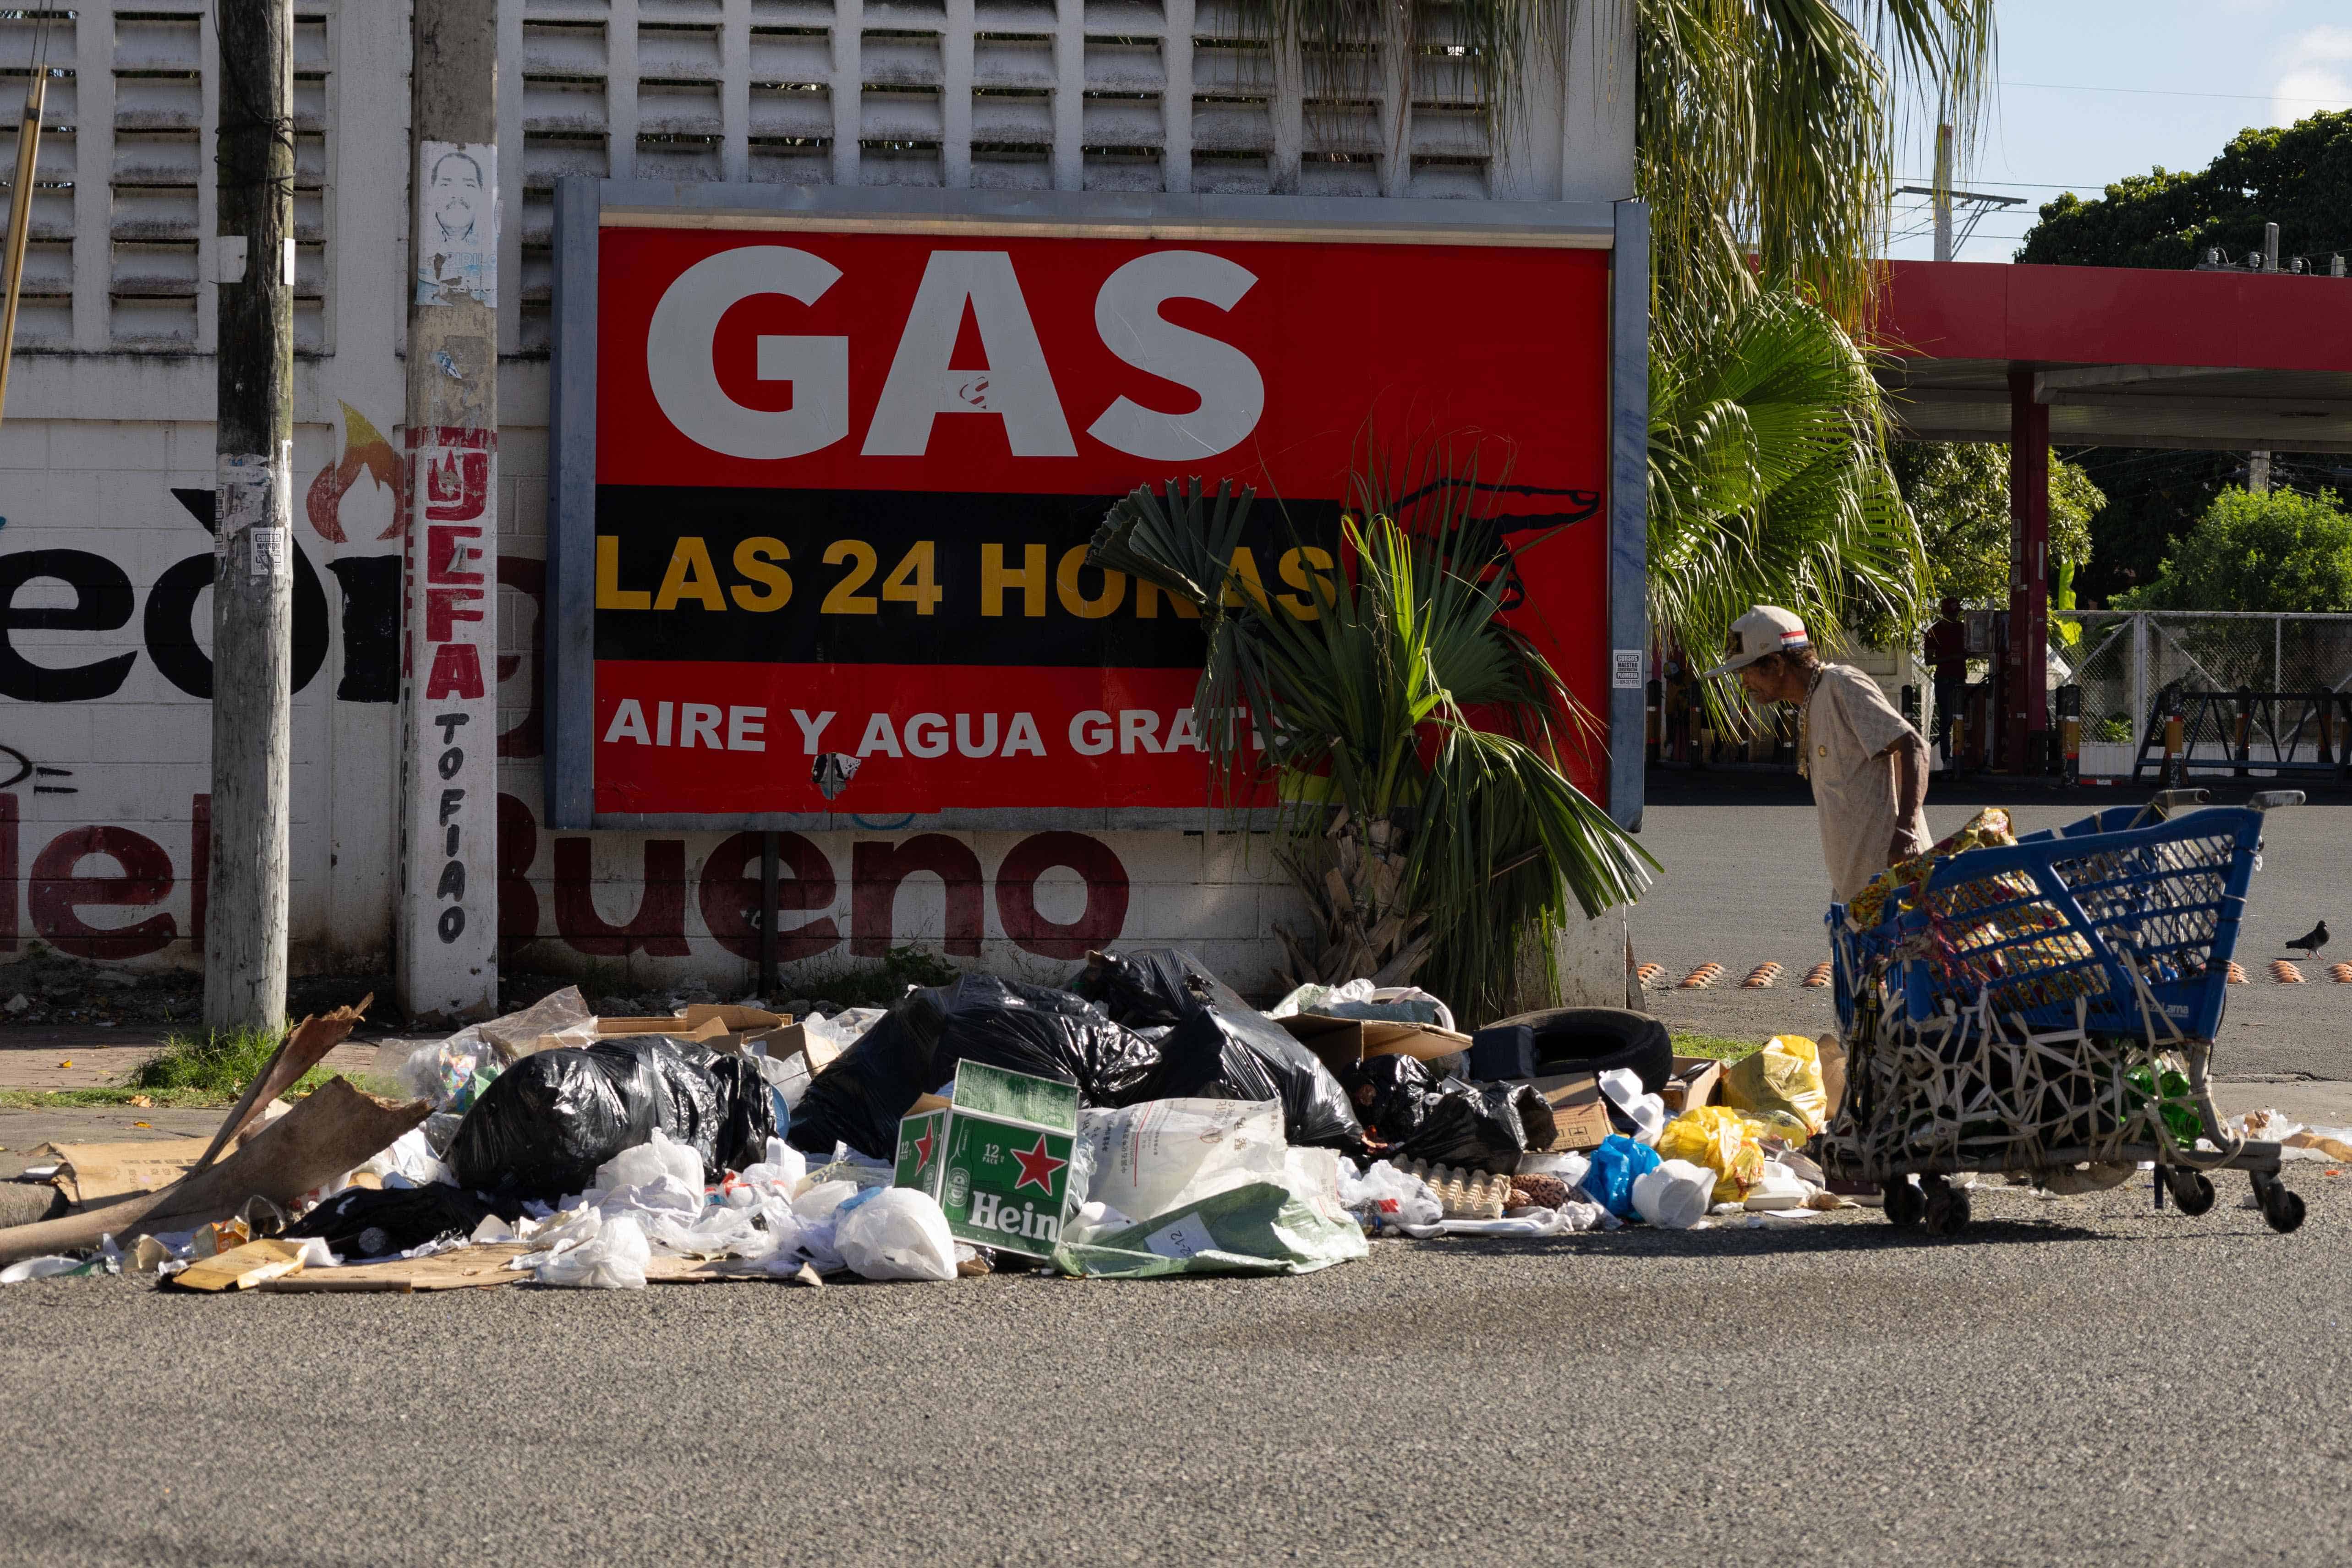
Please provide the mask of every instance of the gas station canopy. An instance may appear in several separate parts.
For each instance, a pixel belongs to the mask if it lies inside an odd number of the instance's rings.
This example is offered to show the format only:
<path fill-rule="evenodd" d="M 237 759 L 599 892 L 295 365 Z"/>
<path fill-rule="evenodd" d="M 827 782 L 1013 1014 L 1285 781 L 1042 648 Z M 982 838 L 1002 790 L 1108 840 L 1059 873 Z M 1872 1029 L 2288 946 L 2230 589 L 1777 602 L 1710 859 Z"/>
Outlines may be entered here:
<path fill-rule="evenodd" d="M 1901 438 L 1951 441 L 2010 441 L 2021 401 L 2045 409 L 2052 444 L 2352 453 L 2352 279 L 2291 274 L 1957 263 L 1891 262 L 1874 340 L 1891 358 L 1879 371 Z"/>

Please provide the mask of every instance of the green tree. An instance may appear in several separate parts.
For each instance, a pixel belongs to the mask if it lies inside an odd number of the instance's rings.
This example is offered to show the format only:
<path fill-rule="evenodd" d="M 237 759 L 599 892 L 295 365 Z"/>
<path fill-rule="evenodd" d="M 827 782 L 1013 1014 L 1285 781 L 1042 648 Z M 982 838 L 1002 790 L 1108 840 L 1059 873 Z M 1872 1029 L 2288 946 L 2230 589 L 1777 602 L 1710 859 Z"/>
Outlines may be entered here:
<path fill-rule="evenodd" d="M 2312 496 L 2285 490 L 2259 494 L 2235 488 L 2222 491 L 2199 522 L 2165 559 L 2158 580 L 2118 600 L 2122 608 L 2326 612 L 2352 612 L 2352 523 L 2332 489 Z"/>
<path fill-rule="evenodd" d="M 2039 221 L 2027 234 L 2015 259 L 2024 263 L 2183 268 L 2202 263 L 2209 248 L 2219 247 L 2234 262 L 2263 246 L 2265 223 L 2280 225 L 2283 257 L 2307 254 L 2324 265 L 2330 252 L 2352 251 L 2352 110 L 2316 114 L 2285 128 L 2245 129 L 2201 172 L 2168 172 L 2161 168 L 2114 183 L 2089 201 L 2068 191 L 2040 208 Z"/>
<path fill-rule="evenodd" d="M 2035 264 L 2184 268 L 2199 266 L 2215 246 L 2234 263 L 2262 247 L 2265 223 L 2280 224 L 2283 262 L 2304 254 L 2322 271 L 2330 254 L 2352 251 L 2352 110 L 2318 113 L 2289 126 L 2244 130 L 2202 171 L 2157 170 L 2116 182 L 2089 199 L 2069 192 L 2042 205 L 2015 259 Z M 2091 599 L 2108 600 L 2154 582 L 2166 552 L 2176 547 L 2232 480 L 2244 478 L 2242 454 L 2105 448 L 2074 454 L 2109 500 L 2094 523 L 2095 550 L 2077 585 Z"/>
<path fill-rule="evenodd" d="M 2006 603 L 2010 576 L 2011 518 L 2009 491 L 2010 449 L 2006 444 L 1905 442 L 1890 447 L 1890 460 L 1904 497 L 1917 522 L 1927 559 L 1927 601 L 1950 596 L 1974 604 Z M 2053 461 L 2050 480 L 2050 548 L 2053 570 L 2068 564 L 2080 570 L 2093 557 L 2092 522 L 2106 498 L 2083 468 L 2070 462 Z"/>

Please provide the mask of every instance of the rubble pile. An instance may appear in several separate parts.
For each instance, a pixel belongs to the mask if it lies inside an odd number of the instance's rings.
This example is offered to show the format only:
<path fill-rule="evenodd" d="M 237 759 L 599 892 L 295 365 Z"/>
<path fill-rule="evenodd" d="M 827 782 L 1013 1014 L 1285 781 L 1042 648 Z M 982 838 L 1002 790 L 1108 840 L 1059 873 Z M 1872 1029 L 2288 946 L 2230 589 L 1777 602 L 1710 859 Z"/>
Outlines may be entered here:
<path fill-rule="evenodd" d="M 1463 1034 L 1442 1000 L 1409 988 L 1310 987 L 1259 1012 L 1186 953 L 1162 949 L 1097 953 L 1060 989 L 980 973 L 908 989 L 893 1005 L 801 1017 L 704 1001 L 667 1015 L 594 1014 L 576 988 L 415 1048 L 394 1073 L 409 1099 L 368 1096 L 339 1078 L 288 1108 L 277 1098 L 349 1033 L 366 1005 L 303 1020 L 208 1143 L 55 1146 L 42 1173 L 65 1193 L 61 1217 L 0 1231 L 0 1283 L 68 1273 L 152 1272 L 170 1290 L 414 1291 L 534 1284 L 612 1290 L 717 1280 L 944 1281 L 1001 1270 L 1131 1278 L 1192 1273 L 1303 1273 L 1367 1256 L 1373 1237 L 1561 1236 L 1639 1223 L 1688 1229 L 1757 1212 L 1793 1218 L 1839 1205 L 1800 1148 L 1824 1113 L 1823 1060 L 1811 1040 L 1777 1040 L 1752 1070 L 1676 1057 L 1654 1019 L 1612 1009 L 1557 1009 Z"/>

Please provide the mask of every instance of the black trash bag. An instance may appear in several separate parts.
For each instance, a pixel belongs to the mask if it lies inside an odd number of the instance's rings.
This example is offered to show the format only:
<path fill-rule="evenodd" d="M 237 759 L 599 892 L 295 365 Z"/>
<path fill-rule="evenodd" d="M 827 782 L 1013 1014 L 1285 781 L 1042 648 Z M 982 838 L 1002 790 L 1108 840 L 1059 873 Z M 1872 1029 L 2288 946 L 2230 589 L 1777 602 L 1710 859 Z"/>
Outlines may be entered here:
<path fill-rule="evenodd" d="M 1356 1157 L 1362 1154 L 1364 1132 L 1341 1084 L 1319 1058 L 1272 1020 L 1255 1011 L 1234 1012 L 1203 1007 L 1178 1023 L 1160 1042 L 1161 1071 L 1148 1098 L 1192 1098 L 1281 1102 L 1286 1142 L 1293 1145 L 1333 1148 Z"/>
<path fill-rule="evenodd" d="M 619 1153 L 647 1141 L 654 1130 L 697 1151 L 710 1176 L 760 1161 L 776 1127 L 772 1094 L 749 1058 L 720 1055 L 689 1041 L 651 1035 L 603 1041 L 591 1047 L 534 1052 L 500 1074 L 465 1115 L 446 1155 L 460 1186 L 488 1193 L 553 1199 L 588 1188 L 598 1167 Z"/>
<path fill-rule="evenodd" d="M 1273 1019 L 1249 1006 L 1188 952 L 1172 948 L 1146 948 L 1089 955 L 1088 965 L 1072 983 L 1074 991 L 1099 999 L 1115 1020 L 1132 1029 L 1175 1025 L 1160 1043 L 1163 1069 L 1149 1097 L 1282 1101 L 1286 1141 L 1297 1145 L 1331 1147 L 1356 1156 L 1362 1153 L 1362 1129 L 1341 1084 L 1321 1060 Z"/>
<path fill-rule="evenodd" d="M 289 1238 L 322 1237 L 331 1250 L 351 1260 L 394 1255 L 447 1236 L 468 1237 L 486 1217 L 506 1207 L 506 1218 L 520 1211 L 519 1204 L 501 1205 L 456 1186 L 437 1183 L 405 1189 L 351 1187 L 327 1199 L 285 1230 Z"/>
<path fill-rule="evenodd" d="M 875 1158 L 890 1158 L 896 1152 L 898 1122 L 920 1094 L 944 1089 L 961 1061 L 971 1061 L 1075 1085 L 1087 1106 L 1118 1106 L 1149 1097 L 1161 1061 L 1159 1047 L 1111 1021 L 1100 1008 L 1072 993 L 978 974 L 964 976 L 951 986 L 911 994 L 813 1081 L 793 1118 L 790 1142 L 808 1154 L 829 1155 L 837 1141 Z"/>
<path fill-rule="evenodd" d="M 830 1157 L 838 1143 L 885 1159 L 896 1155 L 897 1123 L 915 1098 L 934 1085 L 930 1066 L 945 1020 L 940 989 L 912 990 L 812 1080 L 792 1117 L 787 1139 L 792 1145 L 821 1159 Z M 887 1132 L 887 1149 L 877 1141 Z"/>
<path fill-rule="evenodd" d="M 1367 1058 L 1350 1066 L 1346 1078 L 1367 1130 L 1390 1146 L 1387 1156 L 1504 1174 L 1513 1171 L 1523 1153 L 1550 1145 L 1557 1129 L 1552 1109 L 1530 1085 L 1476 1084 L 1454 1077 L 1437 1078 L 1416 1058 L 1393 1054 Z"/>
<path fill-rule="evenodd" d="M 1089 954 L 1087 966 L 1070 983 L 1071 991 L 1099 1003 L 1114 1020 L 1129 1028 L 1177 1024 L 1206 1006 L 1239 1013 L 1254 1010 L 1188 952 L 1172 948 L 1143 948 L 1123 952 Z"/>

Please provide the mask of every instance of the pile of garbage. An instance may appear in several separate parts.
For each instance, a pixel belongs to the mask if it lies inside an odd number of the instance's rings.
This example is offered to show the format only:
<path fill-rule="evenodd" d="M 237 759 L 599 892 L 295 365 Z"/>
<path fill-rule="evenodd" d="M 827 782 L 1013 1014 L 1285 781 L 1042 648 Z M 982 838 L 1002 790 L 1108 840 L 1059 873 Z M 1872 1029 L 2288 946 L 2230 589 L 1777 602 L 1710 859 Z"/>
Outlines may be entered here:
<path fill-rule="evenodd" d="M 594 1017 L 576 988 L 416 1049 L 396 1070 L 408 1101 L 377 1099 L 337 1078 L 289 1109 L 276 1099 L 359 1022 L 360 1009 L 304 1020 L 201 1152 L 89 1145 L 52 1149 L 65 1214 L 0 1233 L 0 1283 L 64 1272 L 152 1271 L 175 1290 L 418 1291 L 518 1283 L 612 1289 L 719 1279 L 932 1281 L 1026 1269 L 1091 1277 L 1307 1272 L 1366 1256 L 1372 1236 L 1557 1236 L 1640 1224 L 1691 1229 L 1729 1216 L 1797 1218 L 1839 1205 L 1800 1147 L 1826 1120 L 1832 1098 L 1815 1042 L 1785 1037 L 1735 1068 L 1674 1055 L 1662 1025 L 1620 1009 L 1557 1009 L 1462 1034 L 1443 1001 L 1411 988 L 1309 987 L 1261 1013 L 1183 951 L 1098 952 L 1060 989 L 978 973 L 909 991 L 895 1006 L 794 1019 L 747 1006 L 698 1005 L 668 1018 Z"/>

